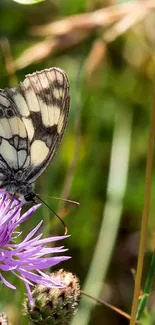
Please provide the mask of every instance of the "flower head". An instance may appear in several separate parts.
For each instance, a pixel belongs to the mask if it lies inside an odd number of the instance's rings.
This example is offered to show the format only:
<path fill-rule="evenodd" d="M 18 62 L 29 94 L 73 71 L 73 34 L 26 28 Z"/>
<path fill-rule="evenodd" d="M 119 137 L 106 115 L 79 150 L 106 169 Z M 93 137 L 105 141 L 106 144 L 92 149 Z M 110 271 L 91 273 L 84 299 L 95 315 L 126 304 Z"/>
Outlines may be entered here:
<path fill-rule="evenodd" d="M 32 294 L 34 302 L 33 306 L 30 306 L 28 298 L 26 298 L 24 302 L 24 311 L 26 315 L 28 315 L 31 324 L 35 324 L 40 325 L 44 324 L 57 325 L 68 325 L 72 317 L 77 311 L 80 298 L 80 287 L 78 278 L 70 272 L 65 271 L 61 269 L 60 271 L 52 272 L 50 276 L 57 281 L 64 284 L 65 288 L 51 288 L 47 289 L 42 285 L 36 285 L 33 290 Z"/>
<path fill-rule="evenodd" d="M 23 280 L 26 286 L 31 306 L 32 304 L 32 296 L 30 286 L 36 284 L 41 284 L 49 288 L 62 288 L 64 285 L 50 277 L 42 271 L 59 263 L 70 258 L 67 256 L 57 256 L 47 257 L 47 254 L 61 253 L 67 250 L 62 246 L 54 248 L 44 246 L 47 244 L 66 238 L 66 236 L 49 237 L 42 240 L 42 233 L 36 236 L 36 233 L 41 226 L 42 221 L 26 236 L 24 240 L 17 244 L 15 239 L 20 236 L 21 232 L 15 233 L 15 229 L 22 223 L 26 221 L 40 205 L 40 204 L 34 206 L 21 216 L 21 210 L 23 203 L 14 198 L 10 198 L 4 191 L 0 191 L 0 279 L 5 285 L 12 289 L 16 289 L 17 288 L 7 281 L 2 273 L 9 271 L 11 272 L 19 278 Z"/>

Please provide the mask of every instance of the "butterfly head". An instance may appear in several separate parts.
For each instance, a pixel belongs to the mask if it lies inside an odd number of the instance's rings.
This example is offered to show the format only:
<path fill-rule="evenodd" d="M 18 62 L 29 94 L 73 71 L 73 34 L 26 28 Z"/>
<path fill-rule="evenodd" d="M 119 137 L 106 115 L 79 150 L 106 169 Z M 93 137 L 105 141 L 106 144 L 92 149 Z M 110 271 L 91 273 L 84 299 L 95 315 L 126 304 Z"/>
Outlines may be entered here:
<path fill-rule="evenodd" d="M 20 184 L 20 186 L 16 188 L 16 192 L 14 193 L 17 193 L 24 198 L 25 203 L 35 203 L 37 202 L 36 197 L 34 193 L 34 184 L 30 184 L 28 183 L 26 184 Z"/>
<path fill-rule="evenodd" d="M 28 203 L 33 203 L 31 202 L 36 203 L 37 202 L 36 197 L 36 195 L 32 192 L 30 192 L 25 195 L 24 196 L 25 202 Z"/>
<path fill-rule="evenodd" d="M 25 203 L 34 203 L 36 202 L 36 198 L 34 192 L 34 184 L 25 183 L 16 181 L 14 180 L 15 181 L 10 180 L 10 182 L 7 182 L 4 186 L 3 188 L 9 193 L 13 196 L 17 194 L 21 197 L 23 197 L 25 201 Z"/>

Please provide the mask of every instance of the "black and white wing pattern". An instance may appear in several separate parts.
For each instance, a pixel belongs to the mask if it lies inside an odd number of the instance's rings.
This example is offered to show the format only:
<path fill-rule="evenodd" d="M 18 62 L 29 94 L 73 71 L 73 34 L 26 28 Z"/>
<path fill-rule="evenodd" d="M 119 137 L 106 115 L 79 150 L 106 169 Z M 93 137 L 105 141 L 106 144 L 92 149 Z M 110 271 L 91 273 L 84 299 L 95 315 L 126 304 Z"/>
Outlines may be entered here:
<path fill-rule="evenodd" d="M 58 68 L 50 68 L 26 76 L 24 81 L 16 88 L 0 90 L 0 187 L 5 189 L 11 193 L 18 193 L 27 196 L 32 190 L 32 184 L 46 168 L 54 156 L 57 150 L 65 130 L 68 117 L 69 105 L 69 82 L 65 72 Z"/>

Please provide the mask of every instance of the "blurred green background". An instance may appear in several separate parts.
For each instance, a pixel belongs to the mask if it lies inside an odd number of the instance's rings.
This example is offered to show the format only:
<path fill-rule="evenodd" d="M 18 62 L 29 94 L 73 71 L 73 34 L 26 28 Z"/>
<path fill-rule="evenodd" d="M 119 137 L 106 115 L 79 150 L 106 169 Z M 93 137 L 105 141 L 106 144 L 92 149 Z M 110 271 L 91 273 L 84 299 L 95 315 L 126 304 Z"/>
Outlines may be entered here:
<path fill-rule="evenodd" d="M 81 286 L 89 293 L 130 313 L 134 283 L 134 273 L 138 254 L 139 234 L 144 197 L 145 173 L 149 125 L 155 63 L 155 8 L 154 1 L 80 0 L 48 0 L 32 6 L 24 6 L 9 0 L 0 0 L 0 88 L 12 87 L 24 79 L 26 74 L 54 66 L 64 69 L 70 80 L 71 104 L 67 128 L 62 143 L 56 156 L 48 168 L 36 183 L 36 192 L 44 196 L 56 196 L 78 201 L 80 206 L 62 202 L 49 198 L 43 199 L 54 208 L 64 220 L 69 230 L 70 238 L 65 240 L 65 245 L 68 249 L 72 259 L 59 266 L 76 274 L 80 279 Z M 92 306 L 88 298 L 82 302 L 73 324 L 105 325 L 114 324 L 127 325 L 129 321 L 122 316 L 102 305 Z M 12 325 L 27 324 L 27 319 L 21 313 L 25 289 L 22 283 L 14 277 L 8 275 L 8 279 L 19 288 L 15 292 L 1 285 L 0 290 L 0 309 L 8 314 Z M 43 218 L 45 235 L 63 234 L 62 225 L 43 204 L 33 217 L 24 225 L 23 236 Z M 151 253 L 155 245 L 154 233 L 155 229 L 155 172 L 153 171 L 152 191 L 147 248 L 145 263 L 144 280 L 147 274 Z M 154 297 L 153 289 L 149 302 L 149 322 L 147 316 L 144 324 L 155 324 Z"/>

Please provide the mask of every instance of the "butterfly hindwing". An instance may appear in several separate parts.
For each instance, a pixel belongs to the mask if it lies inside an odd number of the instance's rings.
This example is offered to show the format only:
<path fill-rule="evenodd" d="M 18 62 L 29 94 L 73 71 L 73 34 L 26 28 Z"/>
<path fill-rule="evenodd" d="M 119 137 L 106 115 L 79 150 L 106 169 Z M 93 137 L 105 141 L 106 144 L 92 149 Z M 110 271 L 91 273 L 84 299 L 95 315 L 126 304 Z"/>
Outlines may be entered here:
<path fill-rule="evenodd" d="M 4 175 L 9 169 L 11 176 L 17 171 L 21 170 L 24 173 L 26 181 L 30 184 L 34 182 L 47 166 L 54 156 L 62 138 L 65 128 L 68 116 L 69 104 L 69 83 L 66 74 L 58 68 L 50 68 L 26 76 L 25 80 L 16 88 L 0 90 L 0 184 L 3 184 Z M 3 178 L 1 175 L 1 171 L 3 168 Z"/>
<path fill-rule="evenodd" d="M 9 90 L 0 90 L 0 172 L 1 168 L 4 173 L 4 166 L 8 171 L 13 169 L 17 170 L 22 167 L 23 169 L 27 157 L 28 149 L 28 141 L 24 124 L 19 115 L 17 110 L 15 108 L 15 103 L 11 100 Z"/>
<path fill-rule="evenodd" d="M 22 84 L 20 85 L 22 93 L 29 109 L 29 116 L 22 118 L 25 124 L 29 123 L 28 135 L 31 134 L 30 145 L 31 167 L 31 171 L 28 177 L 28 181 L 32 182 L 41 174 L 54 156 L 56 152 L 64 132 L 68 116 L 69 104 L 69 84 L 65 73 L 58 69 L 53 68 L 29 75 L 28 75 Z M 33 130 L 34 131 L 33 138 L 32 136 Z"/>

